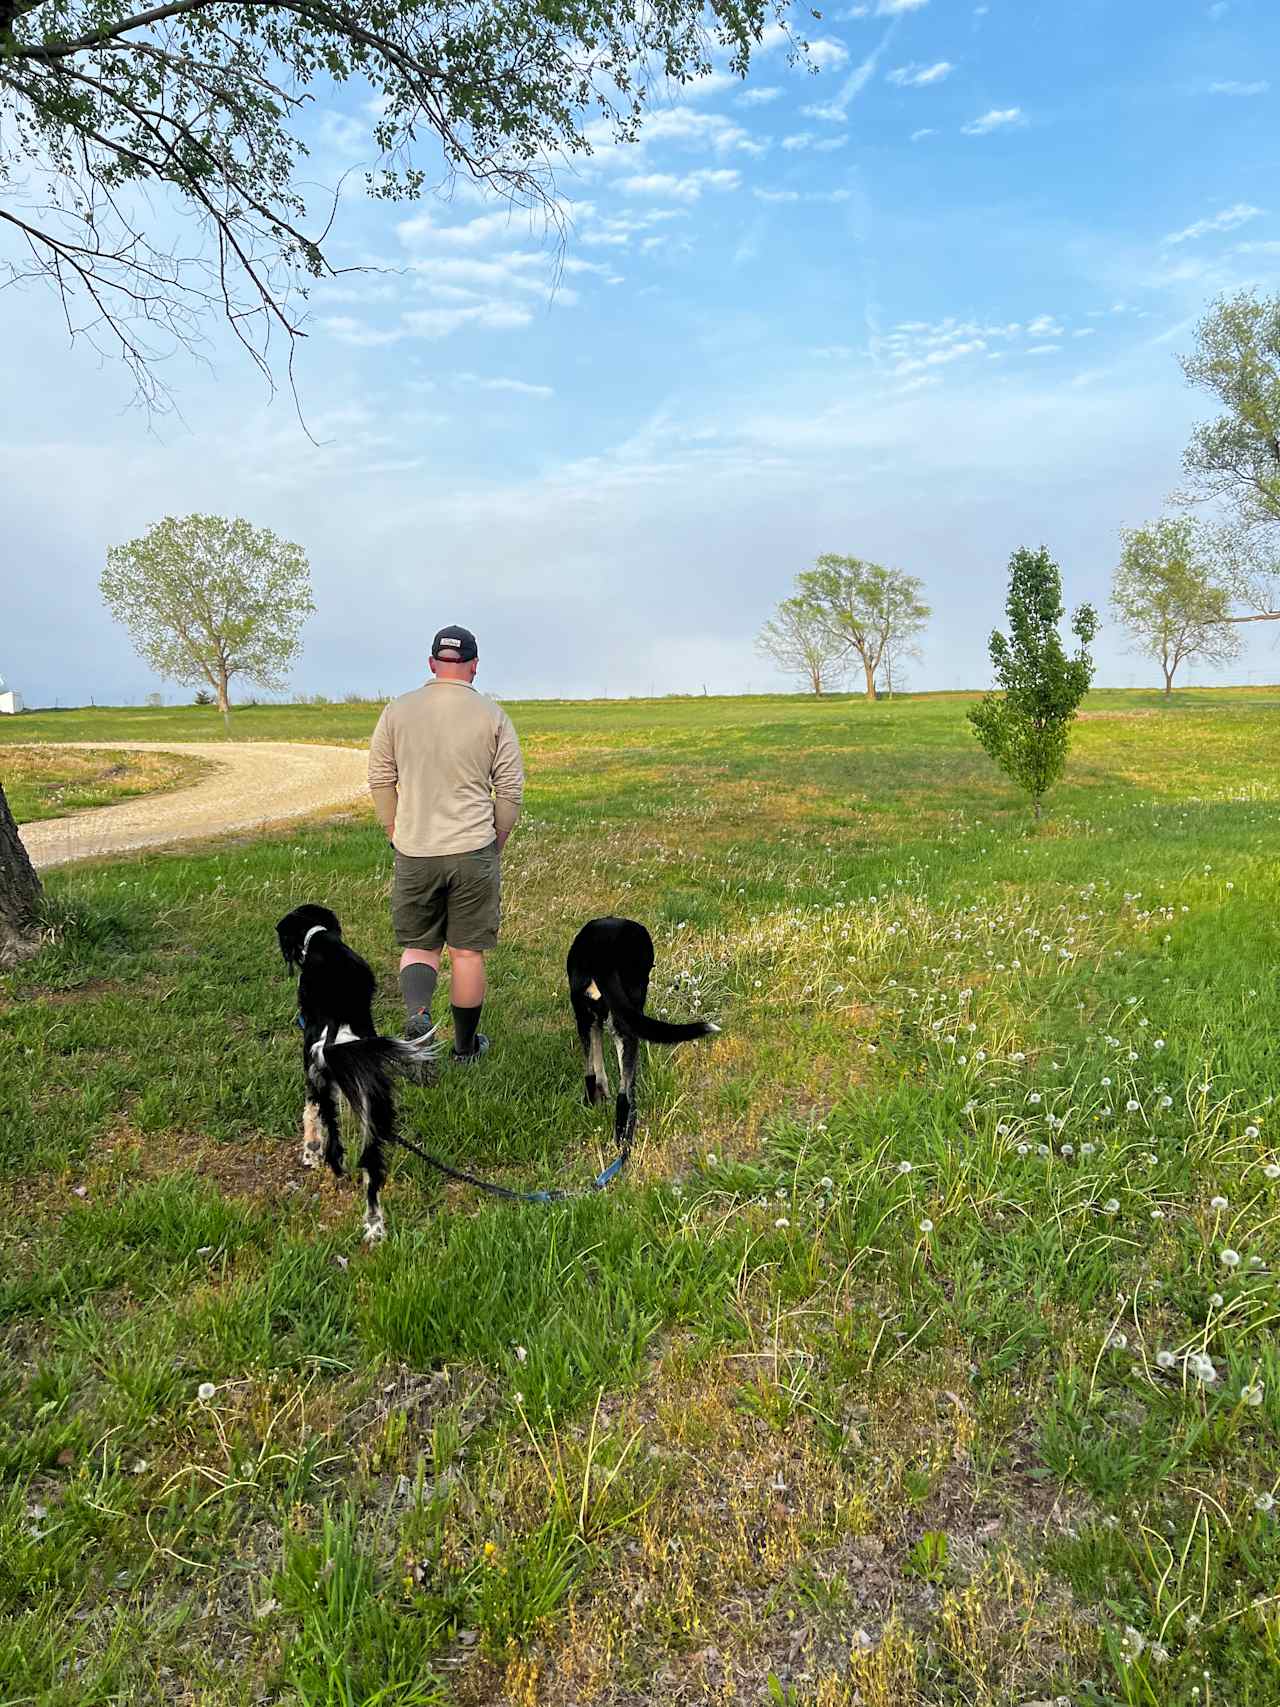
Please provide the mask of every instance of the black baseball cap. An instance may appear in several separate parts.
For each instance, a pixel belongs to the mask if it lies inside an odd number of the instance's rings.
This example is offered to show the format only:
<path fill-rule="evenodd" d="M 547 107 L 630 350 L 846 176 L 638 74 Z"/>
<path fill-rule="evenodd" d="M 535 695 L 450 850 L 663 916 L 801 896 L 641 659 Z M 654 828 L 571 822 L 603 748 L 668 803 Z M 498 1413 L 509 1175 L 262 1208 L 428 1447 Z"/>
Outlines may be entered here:
<path fill-rule="evenodd" d="M 468 662 L 478 658 L 478 643 L 473 633 L 460 625 L 451 625 L 437 632 L 432 644 L 431 657 L 437 661 Z"/>

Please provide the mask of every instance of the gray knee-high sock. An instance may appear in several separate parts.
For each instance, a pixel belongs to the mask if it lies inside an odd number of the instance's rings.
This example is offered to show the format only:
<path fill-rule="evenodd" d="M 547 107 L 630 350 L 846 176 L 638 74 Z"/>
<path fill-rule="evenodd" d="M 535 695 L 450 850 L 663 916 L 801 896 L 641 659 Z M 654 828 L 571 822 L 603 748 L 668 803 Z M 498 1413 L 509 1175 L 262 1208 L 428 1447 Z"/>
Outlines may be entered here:
<path fill-rule="evenodd" d="M 437 969 L 425 963 L 418 962 L 407 965 L 399 972 L 399 983 L 408 1018 L 423 1010 L 429 1014 L 438 978 Z"/>

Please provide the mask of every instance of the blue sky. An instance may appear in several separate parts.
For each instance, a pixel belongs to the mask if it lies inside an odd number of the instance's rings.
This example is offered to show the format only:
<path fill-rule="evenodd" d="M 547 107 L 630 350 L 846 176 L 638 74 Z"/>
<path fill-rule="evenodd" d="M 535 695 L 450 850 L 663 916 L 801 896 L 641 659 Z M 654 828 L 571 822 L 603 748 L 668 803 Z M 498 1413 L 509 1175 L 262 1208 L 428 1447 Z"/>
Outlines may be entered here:
<path fill-rule="evenodd" d="M 783 684 L 752 649 L 760 622 L 819 551 L 844 551 L 899 565 L 922 578 L 936 613 L 912 686 L 973 687 L 987 683 L 986 633 L 1001 616 L 1007 558 L 1017 545 L 1047 543 L 1062 563 L 1068 601 L 1105 601 L 1120 528 L 1155 517 L 1176 485 L 1188 427 L 1208 406 L 1184 386 L 1175 358 L 1214 295 L 1248 284 L 1280 289 L 1280 9 L 1265 0 L 869 0 L 807 24 L 812 70 L 789 65 L 784 41 L 769 41 L 744 84 L 719 71 L 703 85 L 658 94 L 641 144 L 601 147 L 557 176 L 570 227 L 563 246 L 465 188 L 406 207 L 343 195 L 333 256 L 372 268 L 316 290 L 296 375 L 312 444 L 284 394 L 271 401 L 253 370 L 215 337 L 208 366 L 168 364 L 180 416 L 150 423 L 130 408 L 127 377 L 66 341 L 54 303 L 39 289 L 5 293 L 14 397 L 0 444 L 9 559 L 0 618 L 0 669 L 35 703 L 134 698 L 155 684 L 102 611 L 95 586 L 108 548 L 168 512 L 236 512 L 298 540 L 311 554 L 318 606 L 293 686 L 307 692 L 401 691 L 419 678 L 432 629 L 462 619 L 480 634 L 485 686 L 507 694 L 758 690 Z M 347 88 L 316 116 L 309 176 L 323 184 L 370 160 L 368 95 Z M 1109 626 L 1098 641 L 1099 680 L 1124 686 L 1155 675 Z M 1275 635 L 1263 627 L 1232 679 L 1280 677 Z"/>

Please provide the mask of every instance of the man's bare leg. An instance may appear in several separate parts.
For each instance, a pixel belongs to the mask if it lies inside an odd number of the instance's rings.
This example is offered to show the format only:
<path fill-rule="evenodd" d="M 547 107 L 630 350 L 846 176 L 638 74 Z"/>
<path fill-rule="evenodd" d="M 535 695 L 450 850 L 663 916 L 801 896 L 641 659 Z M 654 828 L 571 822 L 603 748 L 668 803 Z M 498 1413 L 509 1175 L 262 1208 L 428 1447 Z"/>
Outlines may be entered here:
<path fill-rule="evenodd" d="M 450 993 L 455 1031 L 454 1053 L 461 1059 L 473 1059 L 487 1048 L 487 1039 L 481 1040 L 478 1031 L 480 1016 L 487 989 L 484 952 L 450 947 L 451 987 Z"/>

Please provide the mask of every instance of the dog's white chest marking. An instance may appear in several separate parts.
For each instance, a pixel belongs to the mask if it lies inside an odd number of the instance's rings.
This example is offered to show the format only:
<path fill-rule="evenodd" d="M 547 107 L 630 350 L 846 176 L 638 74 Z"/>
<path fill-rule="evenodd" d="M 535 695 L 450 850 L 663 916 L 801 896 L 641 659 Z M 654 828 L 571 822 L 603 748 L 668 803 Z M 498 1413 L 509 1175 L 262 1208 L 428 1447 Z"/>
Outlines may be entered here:
<path fill-rule="evenodd" d="M 338 1029 L 333 1039 L 335 1045 L 348 1043 L 357 1041 L 356 1035 L 350 1026 L 344 1023 Z"/>
<path fill-rule="evenodd" d="M 586 993 L 589 998 L 597 1001 L 601 999 L 601 993 L 599 988 L 594 979 L 587 987 Z"/>

